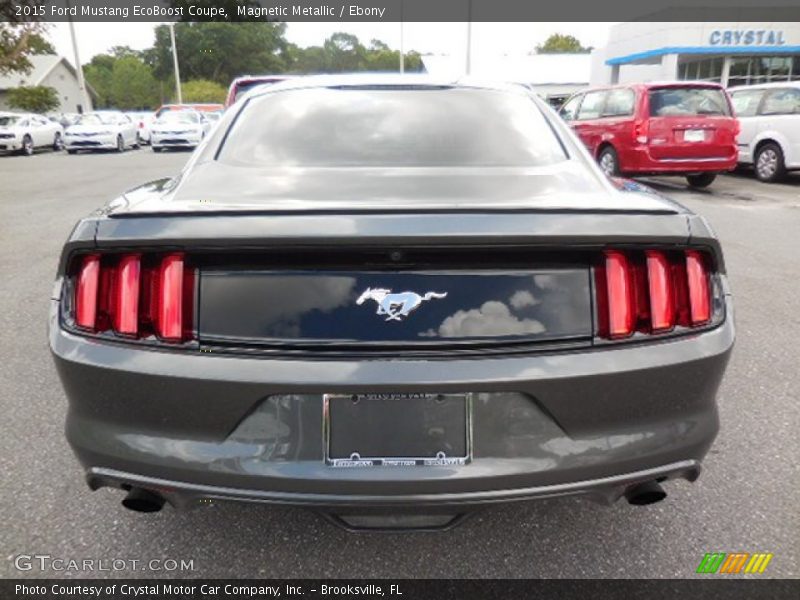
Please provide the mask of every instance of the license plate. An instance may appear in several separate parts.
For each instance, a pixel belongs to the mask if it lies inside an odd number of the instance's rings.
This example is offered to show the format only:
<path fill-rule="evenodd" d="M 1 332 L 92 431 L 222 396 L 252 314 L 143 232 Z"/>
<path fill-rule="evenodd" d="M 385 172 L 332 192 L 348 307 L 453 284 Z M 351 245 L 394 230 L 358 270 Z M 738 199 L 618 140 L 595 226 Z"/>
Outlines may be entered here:
<path fill-rule="evenodd" d="M 450 466 L 466 464 L 471 458 L 471 398 L 469 394 L 399 394 L 388 393 L 384 394 L 324 394 L 323 410 L 325 461 L 330 467 Z"/>
<path fill-rule="evenodd" d="M 701 142 L 705 141 L 705 131 L 701 129 L 690 129 L 684 131 L 684 142 Z"/>

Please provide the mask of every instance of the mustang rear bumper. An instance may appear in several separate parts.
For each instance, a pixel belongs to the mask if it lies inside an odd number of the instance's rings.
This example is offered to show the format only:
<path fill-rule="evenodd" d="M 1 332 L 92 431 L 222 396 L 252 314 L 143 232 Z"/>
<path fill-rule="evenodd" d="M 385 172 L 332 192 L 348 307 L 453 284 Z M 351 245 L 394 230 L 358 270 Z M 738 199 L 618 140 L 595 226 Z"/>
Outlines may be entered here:
<path fill-rule="evenodd" d="M 150 350 L 81 338 L 59 328 L 55 300 L 51 311 L 50 346 L 69 400 L 66 436 L 87 472 L 90 487 L 142 487 L 156 491 L 178 507 L 213 498 L 325 507 L 475 506 L 494 502 L 571 494 L 588 494 L 612 502 L 634 483 L 679 477 L 693 481 L 699 474 L 699 466 L 719 428 L 715 396 L 735 338 L 729 301 L 724 324 L 710 331 L 662 341 L 520 356 L 423 360 L 303 360 Z M 321 395 L 328 393 L 366 393 L 463 392 L 473 394 L 472 459 L 467 465 L 351 468 L 333 468 L 324 463 Z"/>

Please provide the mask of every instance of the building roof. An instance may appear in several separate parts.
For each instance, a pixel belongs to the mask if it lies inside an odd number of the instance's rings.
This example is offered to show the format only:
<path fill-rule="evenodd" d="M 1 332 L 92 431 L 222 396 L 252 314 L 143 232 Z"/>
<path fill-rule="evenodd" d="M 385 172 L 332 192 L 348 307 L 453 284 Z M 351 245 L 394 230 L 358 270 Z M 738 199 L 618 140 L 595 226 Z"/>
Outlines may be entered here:
<path fill-rule="evenodd" d="M 579 54 L 536 54 L 512 56 L 475 56 L 472 61 L 471 74 L 480 77 L 490 77 L 494 79 L 534 85 L 556 85 L 575 84 L 586 85 L 590 82 L 591 56 L 587 53 Z M 422 55 L 422 60 L 427 72 L 433 76 L 452 77 L 463 73 L 465 68 L 464 58 L 445 55 Z"/>
<path fill-rule="evenodd" d="M 72 75 L 77 78 L 77 72 L 75 68 L 65 57 L 52 54 L 30 55 L 28 59 L 32 66 L 31 71 L 27 73 L 21 72 L 12 72 L 4 75 L 0 75 L 0 90 L 4 90 L 21 86 L 34 86 L 41 85 L 45 79 L 59 64 L 63 62 L 65 66 Z M 97 93 L 87 82 L 87 90 L 93 97 L 97 98 Z"/>

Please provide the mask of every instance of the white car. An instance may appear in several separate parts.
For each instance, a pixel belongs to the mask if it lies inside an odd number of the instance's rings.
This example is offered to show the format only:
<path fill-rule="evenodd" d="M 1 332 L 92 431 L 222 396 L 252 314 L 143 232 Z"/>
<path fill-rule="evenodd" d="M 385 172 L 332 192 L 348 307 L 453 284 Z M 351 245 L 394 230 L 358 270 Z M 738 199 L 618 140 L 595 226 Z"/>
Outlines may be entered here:
<path fill-rule="evenodd" d="M 152 124 L 155 118 L 154 113 L 150 112 L 127 112 L 126 115 L 129 116 L 136 126 L 140 143 L 143 144 L 149 144 L 151 141 L 151 130 Z"/>
<path fill-rule="evenodd" d="M 163 112 L 153 123 L 151 130 L 151 147 L 155 153 L 165 148 L 193 148 L 199 145 L 212 126 L 211 122 L 201 113 L 195 110 L 174 110 Z"/>
<path fill-rule="evenodd" d="M 741 131 L 738 137 L 739 153 L 739 163 L 746 165 L 753 165 L 757 178 L 762 181 L 773 182 L 782 178 L 788 170 L 800 170 L 800 81 L 793 82 L 780 82 L 732 88 L 729 90 L 736 114 L 740 122 Z"/>
<path fill-rule="evenodd" d="M 79 150 L 87 150 L 110 149 L 122 152 L 128 147 L 139 148 L 136 125 L 128 116 L 118 111 L 96 111 L 84 114 L 72 125 L 67 128 L 64 137 L 65 143 L 68 153 L 74 154 Z"/>
<path fill-rule="evenodd" d="M 30 113 L 20 113 L 2 112 L 0 116 L 0 151 L 20 152 L 25 155 L 32 155 L 36 148 L 49 147 L 57 151 L 63 149 L 63 130 L 60 125 L 43 116 Z"/>

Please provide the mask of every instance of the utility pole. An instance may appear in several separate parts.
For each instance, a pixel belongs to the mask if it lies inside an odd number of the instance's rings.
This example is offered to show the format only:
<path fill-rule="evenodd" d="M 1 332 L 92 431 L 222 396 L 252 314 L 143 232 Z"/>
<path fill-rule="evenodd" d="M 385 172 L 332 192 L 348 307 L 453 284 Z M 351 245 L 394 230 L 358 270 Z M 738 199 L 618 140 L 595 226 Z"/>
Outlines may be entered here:
<path fill-rule="evenodd" d="M 72 45 L 76 70 L 77 74 L 79 90 L 79 102 L 76 108 L 78 113 L 81 114 L 84 112 L 84 108 L 91 110 L 91 103 L 86 88 L 82 66 L 80 59 L 74 25 L 71 15 L 71 4 L 70 0 L 66 0 L 66 5 L 68 9 L 68 20 Z"/>
<path fill-rule="evenodd" d="M 404 74 L 405 69 L 404 60 L 404 6 L 404 2 L 405 1 L 401 0 L 400 27 L 400 49 L 399 66 L 400 74 Z"/>
<path fill-rule="evenodd" d="M 465 69 L 466 75 L 470 75 L 471 71 L 471 61 L 472 39 L 472 0 L 468 0 L 467 28 L 466 49 L 466 60 Z"/>
<path fill-rule="evenodd" d="M 175 81 L 177 100 L 177 104 L 182 104 L 182 95 L 180 79 L 179 65 L 177 53 L 174 26 L 175 26 L 174 22 L 170 22 L 168 25 L 170 32 L 171 44 L 173 59 Z"/>

